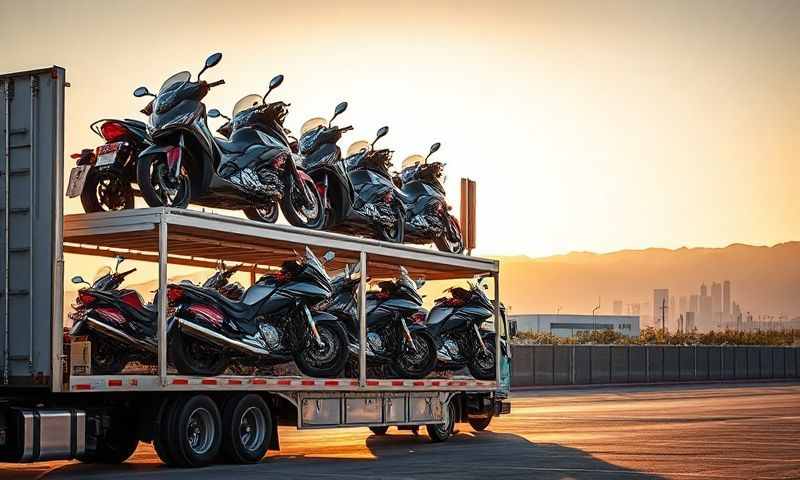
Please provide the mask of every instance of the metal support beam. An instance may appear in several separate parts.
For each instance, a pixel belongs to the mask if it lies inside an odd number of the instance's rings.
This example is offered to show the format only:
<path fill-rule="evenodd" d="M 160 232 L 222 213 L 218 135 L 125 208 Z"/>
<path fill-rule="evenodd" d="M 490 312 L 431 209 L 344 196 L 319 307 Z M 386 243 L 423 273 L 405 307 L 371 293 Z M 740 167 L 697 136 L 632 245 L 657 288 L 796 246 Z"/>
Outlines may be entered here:
<path fill-rule="evenodd" d="M 500 308 L 500 306 L 499 272 L 494 272 L 492 276 L 494 284 L 494 306 L 495 310 L 494 314 L 495 318 L 495 356 L 496 378 L 497 385 L 500 385 L 502 375 L 500 358 L 502 354 L 501 349 L 501 332 L 506 325 L 502 325 L 502 318 Z M 507 331 L 505 335 L 509 335 Z"/>
<path fill-rule="evenodd" d="M 158 370 L 162 385 L 167 385 L 167 336 L 166 332 L 167 312 L 167 293 L 166 289 L 167 279 L 168 231 L 166 219 L 163 212 L 159 222 L 159 233 L 158 237 L 159 247 L 159 269 L 158 304 Z"/>
<path fill-rule="evenodd" d="M 367 280 L 368 276 L 367 267 L 367 253 L 361 250 L 360 255 L 360 274 L 358 298 L 359 328 L 359 384 L 362 388 L 366 386 L 367 363 L 366 360 L 366 302 Z"/>

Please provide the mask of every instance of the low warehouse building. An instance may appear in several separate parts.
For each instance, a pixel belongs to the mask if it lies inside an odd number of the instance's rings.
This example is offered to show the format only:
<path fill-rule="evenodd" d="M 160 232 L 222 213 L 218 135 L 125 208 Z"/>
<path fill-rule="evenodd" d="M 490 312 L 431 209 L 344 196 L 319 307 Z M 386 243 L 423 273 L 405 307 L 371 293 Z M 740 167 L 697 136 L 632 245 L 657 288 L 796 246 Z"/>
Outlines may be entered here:
<path fill-rule="evenodd" d="M 509 318 L 512 331 L 516 328 L 516 332 L 540 332 L 549 333 L 562 337 L 571 337 L 583 332 L 613 330 L 627 336 L 640 336 L 640 317 L 633 315 L 587 315 L 565 314 L 526 314 L 524 315 L 511 315 Z"/>

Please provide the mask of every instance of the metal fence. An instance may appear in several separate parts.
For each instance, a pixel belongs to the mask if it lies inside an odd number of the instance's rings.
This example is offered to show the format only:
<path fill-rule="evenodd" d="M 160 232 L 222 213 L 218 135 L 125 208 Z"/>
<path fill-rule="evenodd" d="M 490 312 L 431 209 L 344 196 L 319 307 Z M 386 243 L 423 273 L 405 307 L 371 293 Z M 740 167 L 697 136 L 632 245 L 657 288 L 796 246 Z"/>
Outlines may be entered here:
<path fill-rule="evenodd" d="M 652 345 L 512 345 L 512 387 L 528 386 L 665 382 L 680 381 L 729 380 L 787 378 L 800 378 L 800 347 L 742 346 L 686 346 Z"/>

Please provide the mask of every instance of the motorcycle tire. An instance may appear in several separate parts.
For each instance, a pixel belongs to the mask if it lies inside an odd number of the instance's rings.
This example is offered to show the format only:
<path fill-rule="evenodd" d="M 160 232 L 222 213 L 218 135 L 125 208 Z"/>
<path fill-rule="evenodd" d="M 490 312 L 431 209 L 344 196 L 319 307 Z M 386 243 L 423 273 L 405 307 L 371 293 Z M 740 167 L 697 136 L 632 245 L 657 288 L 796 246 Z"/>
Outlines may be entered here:
<path fill-rule="evenodd" d="M 153 207 L 164 207 L 187 208 L 191 195 L 191 179 L 185 164 L 181 167 L 181 174 L 179 180 L 180 184 L 177 188 L 177 193 L 174 198 L 170 198 L 168 194 L 165 198 L 161 191 L 162 189 L 163 180 L 159 180 L 159 172 L 163 172 L 166 167 L 165 157 L 162 155 L 149 155 L 137 161 L 137 179 L 140 190 L 143 197 L 148 206 Z"/>
<path fill-rule="evenodd" d="M 99 172 L 94 170 L 89 173 L 80 196 L 81 203 L 86 213 L 92 213 L 106 211 L 116 211 L 134 208 L 134 192 L 129 181 L 121 176 L 119 172 L 112 170 L 107 170 Z M 107 204 L 100 199 L 102 195 L 98 190 L 101 184 L 100 182 L 105 179 L 122 184 L 114 186 L 121 191 L 113 192 L 119 197 L 119 202 L 112 206 Z M 113 184 L 109 184 L 106 188 L 111 188 Z"/>
<path fill-rule="evenodd" d="M 475 356 L 469 361 L 468 366 L 470 373 L 475 379 L 482 380 L 494 380 L 496 377 L 495 365 L 496 361 L 495 334 L 491 334 L 484 338 L 488 353 L 491 357 L 491 361 L 487 358 L 485 358 L 486 354 L 479 347 Z"/>
<path fill-rule="evenodd" d="M 173 352 L 174 363 L 176 368 L 179 373 L 187 375 L 204 376 L 216 376 L 221 374 L 227 369 L 227 359 L 224 353 L 217 349 L 217 353 L 216 358 L 210 358 L 206 359 L 205 364 L 196 357 L 197 353 L 197 344 L 202 344 L 202 342 L 191 337 L 181 334 L 179 331 L 173 338 L 169 349 Z M 215 350 L 212 346 L 208 350 Z"/>
<path fill-rule="evenodd" d="M 112 375 L 120 373 L 125 367 L 129 361 L 127 353 L 114 344 L 110 343 L 95 335 L 89 337 L 92 348 L 92 374 L 97 375 Z"/>
<path fill-rule="evenodd" d="M 441 237 L 435 239 L 434 243 L 438 250 L 445 252 L 457 254 L 462 254 L 465 248 L 460 228 L 457 221 L 451 215 L 447 215 L 447 219 L 448 225 Z M 455 240 L 450 240 L 451 235 Z"/>
<path fill-rule="evenodd" d="M 414 344 L 418 350 L 417 352 L 410 351 L 407 346 L 393 358 L 392 369 L 400 378 L 417 379 L 424 378 L 432 372 L 435 366 L 437 357 L 437 351 L 435 341 L 429 332 L 425 331 L 412 331 L 411 334 Z M 412 367 L 407 360 L 416 356 L 420 358 L 415 362 Z"/>
<path fill-rule="evenodd" d="M 297 205 L 301 200 L 296 198 L 300 193 L 296 186 L 295 182 L 292 178 L 287 184 L 287 190 L 282 198 L 282 208 L 284 216 L 291 225 L 298 227 L 302 227 L 312 229 L 321 229 L 325 223 L 325 215 L 324 204 L 313 180 L 305 180 L 303 186 L 310 195 L 312 203 L 312 208 L 307 208 Z M 311 212 L 313 216 L 308 216 L 305 212 Z"/>
<path fill-rule="evenodd" d="M 378 228 L 377 233 L 380 240 L 403 244 L 404 239 L 405 221 L 405 215 L 402 209 L 399 205 L 393 205 L 392 209 L 395 214 L 397 220 L 393 229 L 389 229 L 382 226 Z"/>
<path fill-rule="evenodd" d="M 295 361 L 299 369 L 304 375 L 317 378 L 334 378 L 341 375 L 347 362 L 349 355 L 348 341 L 346 332 L 343 326 L 337 323 L 329 322 L 317 323 L 317 330 L 324 344 L 321 349 L 313 339 L 305 349 L 295 354 Z"/>
<path fill-rule="evenodd" d="M 276 201 L 272 201 L 263 207 L 250 207 L 243 209 L 243 212 L 248 219 L 265 223 L 275 223 L 278 218 L 280 208 Z"/>

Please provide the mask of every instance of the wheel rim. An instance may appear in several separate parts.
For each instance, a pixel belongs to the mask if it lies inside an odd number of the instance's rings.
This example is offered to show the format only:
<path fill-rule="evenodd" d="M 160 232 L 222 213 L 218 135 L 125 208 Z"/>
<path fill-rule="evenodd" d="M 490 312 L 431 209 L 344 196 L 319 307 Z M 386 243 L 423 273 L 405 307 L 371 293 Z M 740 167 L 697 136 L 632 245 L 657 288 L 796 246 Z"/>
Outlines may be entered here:
<path fill-rule="evenodd" d="M 453 409 L 452 403 L 448 403 L 443 412 L 443 423 L 435 427 L 442 436 L 449 436 L 452 432 L 454 425 L 454 417 L 452 409 Z"/>
<path fill-rule="evenodd" d="M 463 239 L 460 234 L 460 230 L 454 220 L 448 216 L 447 221 L 447 227 L 443 233 L 442 238 L 450 253 L 454 253 L 463 250 Z M 456 237 L 456 240 L 451 240 L 451 236 Z"/>
<path fill-rule="evenodd" d="M 114 347 L 105 342 L 93 342 L 93 346 L 97 350 L 93 353 L 93 357 L 96 367 L 102 369 L 109 369 L 113 367 L 117 360 L 117 352 Z"/>
<path fill-rule="evenodd" d="M 186 196 L 188 192 L 189 177 L 186 169 L 182 165 L 179 177 L 174 180 L 170 178 L 167 165 L 162 161 L 153 164 L 151 175 L 151 185 L 164 206 L 182 205 L 186 203 Z"/>
<path fill-rule="evenodd" d="M 255 211 L 262 220 L 266 222 L 273 222 L 276 220 L 278 207 L 276 203 L 271 203 L 267 206 L 263 207 L 256 207 Z"/>
<path fill-rule="evenodd" d="M 335 361 L 338 351 L 338 337 L 329 327 L 318 327 L 318 332 L 322 343 L 321 347 L 317 342 L 312 340 L 311 344 L 308 350 L 308 359 L 310 364 L 317 368 L 323 368 Z"/>
<path fill-rule="evenodd" d="M 431 352 L 428 344 L 421 335 L 412 333 L 412 341 L 415 349 L 410 348 L 405 341 L 403 351 L 399 358 L 399 362 L 401 367 L 408 372 L 417 374 L 425 370 L 429 361 Z"/>
<path fill-rule="evenodd" d="M 241 444 L 247 451 L 256 451 L 260 449 L 264 441 L 266 434 L 266 421 L 262 411 L 256 407 L 250 407 L 245 410 L 240 419 L 239 432 Z"/>
<path fill-rule="evenodd" d="M 126 208 L 126 184 L 119 178 L 115 175 L 103 175 L 98 180 L 95 191 L 100 207 L 107 211 L 117 211 Z"/>
<path fill-rule="evenodd" d="M 495 362 L 495 357 L 491 349 L 487 348 L 487 353 L 482 349 L 479 350 L 476 357 L 476 364 L 480 369 L 484 371 L 488 371 L 494 368 Z"/>
<path fill-rule="evenodd" d="M 209 410 L 203 407 L 193 410 L 188 419 L 186 429 L 186 439 L 192 452 L 198 455 L 202 455 L 210 450 L 214 440 L 216 427 L 215 427 L 212 415 Z"/>
<path fill-rule="evenodd" d="M 297 216 L 303 219 L 304 223 L 311 223 L 319 219 L 322 209 L 319 201 L 312 201 L 310 206 L 305 204 L 304 197 L 304 193 L 295 188 L 292 191 L 292 198 L 291 205 Z M 313 182 L 303 182 L 303 190 L 311 199 L 318 198 L 318 193 Z"/>
<path fill-rule="evenodd" d="M 219 353 L 213 348 L 199 341 L 186 337 L 182 337 L 182 347 L 186 355 L 193 365 L 196 365 L 198 370 L 210 370 L 215 366 L 218 361 L 218 357 Z"/>

